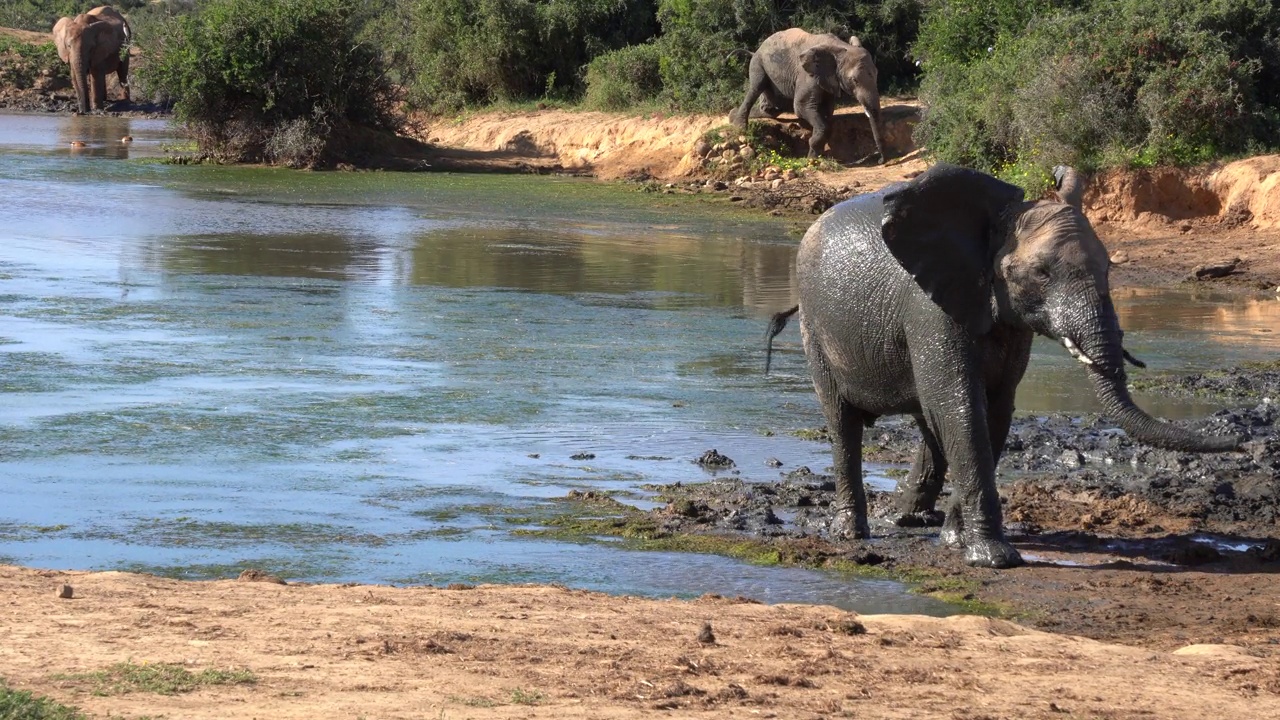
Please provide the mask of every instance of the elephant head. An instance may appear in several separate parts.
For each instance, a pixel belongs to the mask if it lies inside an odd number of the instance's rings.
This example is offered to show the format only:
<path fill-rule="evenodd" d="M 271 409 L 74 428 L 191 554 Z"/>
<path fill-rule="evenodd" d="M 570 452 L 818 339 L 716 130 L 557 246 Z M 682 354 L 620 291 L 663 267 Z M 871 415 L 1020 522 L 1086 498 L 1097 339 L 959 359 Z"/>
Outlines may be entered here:
<path fill-rule="evenodd" d="M 830 41 L 809 48 L 801 54 L 801 68 L 810 75 L 828 92 L 837 97 L 853 98 L 862 105 L 869 120 L 875 145 L 882 163 L 886 158 L 881 137 L 881 113 L 877 70 L 871 54 L 862 45 L 855 35 L 846 43 L 833 36 L 826 36 Z"/>
<path fill-rule="evenodd" d="M 128 55 L 121 56 L 121 49 L 130 38 L 128 24 L 120 14 L 109 6 L 103 6 L 72 18 L 62 17 L 53 28 L 54 40 L 60 59 L 69 64 L 72 82 L 76 92 L 79 112 L 89 112 L 91 96 L 94 107 L 103 107 L 106 97 L 105 74 L 116 71 L 128 97 Z"/>
<path fill-rule="evenodd" d="M 1236 436 L 1207 436 L 1159 421 L 1138 408 L 1128 393 L 1122 333 L 1108 289 L 1109 255 L 1078 206 L 1082 185 L 1073 170 L 1063 170 L 1069 190 L 1062 195 L 1075 203 L 1044 201 L 1024 202 L 1022 190 L 980 172 L 939 164 L 913 181 L 886 194 L 882 231 L 887 247 L 937 305 L 977 336 L 999 323 L 1027 329 L 1060 342 L 1087 369 L 1104 409 L 1133 439 L 1159 448 L 1196 452 L 1219 452 L 1237 449 L 1244 439 Z"/>

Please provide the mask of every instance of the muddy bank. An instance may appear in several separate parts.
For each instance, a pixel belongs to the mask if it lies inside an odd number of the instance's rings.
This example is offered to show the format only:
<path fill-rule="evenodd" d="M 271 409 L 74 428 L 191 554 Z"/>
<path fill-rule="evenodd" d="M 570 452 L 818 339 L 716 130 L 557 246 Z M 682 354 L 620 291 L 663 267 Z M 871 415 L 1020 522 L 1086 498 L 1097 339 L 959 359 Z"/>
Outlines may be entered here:
<path fill-rule="evenodd" d="M 942 514 L 903 516 L 891 485 L 868 488 L 874 538 L 868 541 L 835 540 L 830 533 L 836 484 L 828 468 L 730 468 L 727 460 L 707 483 L 651 486 L 665 506 L 643 514 L 624 512 L 618 524 L 590 530 L 644 538 L 650 547 L 698 547 L 686 538 L 739 538 L 754 545 L 746 557 L 923 580 L 922 591 L 972 603 L 974 608 L 1014 616 L 1033 626 L 1108 640 L 1171 647 L 1184 642 L 1234 642 L 1268 655 L 1280 654 L 1280 407 L 1269 397 L 1180 424 L 1213 433 L 1239 433 L 1248 438 L 1242 452 L 1203 455 L 1158 450 L 1136 444 L 1110 423 L 1094 416 L 1051 414 L 1016 418 L 998 473 L 1007 532 L 1029 565 L 1006 572 L 967 568 L 960 553 L 937 542 Z M 913 423 L 886 419 L 864 437 L 867 461 L 896 464 L 887 471 L 902 482 L 920 439 Z M 1269 393 L 1274 388 L 1271 369 L 1234 369 L 1222 374 L 1250 392 Z M 804 431 L 804 436 L 826 442 L 825 430 Z M 945 491 L 937 507 L 947 507 Z"/>

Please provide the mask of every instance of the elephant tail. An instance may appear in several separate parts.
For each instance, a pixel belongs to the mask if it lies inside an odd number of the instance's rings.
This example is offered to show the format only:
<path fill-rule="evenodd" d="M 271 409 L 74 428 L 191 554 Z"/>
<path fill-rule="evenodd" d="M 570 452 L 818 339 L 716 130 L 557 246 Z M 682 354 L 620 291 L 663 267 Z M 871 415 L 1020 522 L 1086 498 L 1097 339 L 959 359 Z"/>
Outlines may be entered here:
<path fill-rule="evenodd" d="M 749 61 L 753 58 L 755 53 L 745 48 L 738 48 L 733 50 L 732 50 L 726 55 L 725 59 L 738 58 Z"/>
<path fill-rule="evenodd" d="M 799 311 L 799 304 L 788 310 L 777 313 L 772 317 L 770 324 L 766 332 L 766 363 L 765 374 L 768 374 L 771 366 L 772 344 L 772 340 L 784 330 L 790 317 Z"/>

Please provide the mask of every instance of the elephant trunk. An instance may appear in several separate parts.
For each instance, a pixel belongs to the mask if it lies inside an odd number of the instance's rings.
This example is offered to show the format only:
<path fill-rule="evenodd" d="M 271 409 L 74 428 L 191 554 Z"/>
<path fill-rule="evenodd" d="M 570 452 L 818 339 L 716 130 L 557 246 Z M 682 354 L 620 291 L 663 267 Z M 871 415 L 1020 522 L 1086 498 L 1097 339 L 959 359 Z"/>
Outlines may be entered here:
<path fill-rule="evenodd" d="M 1198 433 L 1155 419 L 1137 406 L 1128 392 L 1121 332 L 1115 311 L 1109 297 L 1101 297 L 1074 306 L 1096 308 L 1077 323 L 1075 332 L 1059 333 L 1063 343 L 1071 354 L 1087 366 L 1105 413 L 1136 441 L 1162 449 L 1189 452 L 1224 452 L 1238 449 L 1245 438 L 1238 436 L 1215 436 Z"/>
<path fill-rule="evenodd" d="M 873 90 L 864 90 L 860 88 L 855 91 L 855 97 L 863 107 L 871 128 L 872 136 L 882 165 L 887 159 L 882 140 L 882 117 L 878 93 Z"/>
<path fill-rule="evenodd" d="M 1054 167 L 1052 172 L 1055 182 L 1055 189 L 1061 201 L 1072 206 L 1078 210 L 1082 210 L 1082 203 L 1086 185 L 1084 177 L 1076 170 L 1070 166 L 1060 165 Z"/>
<path fill-rule="evenodd" d="M 77 105 L 80 113 L 89 113 L 89 58 L 87 54 L 74 39 L 69 50 L 72 81 L 77 97 Z"/>

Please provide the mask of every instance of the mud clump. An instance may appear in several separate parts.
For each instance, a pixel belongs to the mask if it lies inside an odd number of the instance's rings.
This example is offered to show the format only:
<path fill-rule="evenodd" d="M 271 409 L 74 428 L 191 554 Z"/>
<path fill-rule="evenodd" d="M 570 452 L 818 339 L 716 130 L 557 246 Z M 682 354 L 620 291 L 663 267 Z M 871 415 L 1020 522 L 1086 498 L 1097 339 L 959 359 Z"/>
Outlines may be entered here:
<path fill-rule="evenodd" d="M 734 467 L 735 463 L 732 459 L 720 453 L 715 449 L 710 449 L 693 462 L 707 470 L 726 470 Z"/>
<path fill-rule="evenodd" d="M 1255 399 L 1259 400 L 1270 399 L 1272 403 L 1280 403 L 1280 362 L 1247 364 L 1221 370 L 1199 373 L 1160 375 L 1145 377 L 1132 382 L 1134 389 L 1181 397 L 1219 398 L 1226 400 Z"/>
<path fill-rule="evenodd" d="M 288 584 L 283 579 L 259 569 L 254 568 L 250 568 L 241 572 L 237 579 L 240 582 L 262 582 L 283 585 Z"/>

